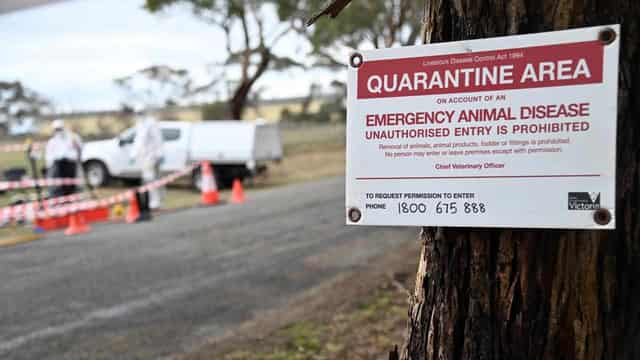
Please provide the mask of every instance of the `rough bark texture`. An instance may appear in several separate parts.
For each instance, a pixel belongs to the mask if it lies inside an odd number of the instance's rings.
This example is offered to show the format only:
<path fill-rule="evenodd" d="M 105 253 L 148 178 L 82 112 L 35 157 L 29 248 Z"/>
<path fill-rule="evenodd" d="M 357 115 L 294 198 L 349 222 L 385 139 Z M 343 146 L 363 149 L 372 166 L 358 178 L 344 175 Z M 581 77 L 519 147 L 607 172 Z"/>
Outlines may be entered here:
<path fill-rule="evenodd" d="M 440 229 L 424 228 L 421 234 L 423 246 L 416 284 L 409 311 L 410 318 L 405 343 L 400 355 L 402 359 L 510 359 L 640 359 L 640 225 L 638 221 L 640 198 L 640 0 L 426 0 L 424 33 L 426 42 L 436 42 L 489 37 L 508 34 L 529 33 L 584 26 L 622 23 L 619 95 L 617 187 L 617 231 L 590 231 Z"/>

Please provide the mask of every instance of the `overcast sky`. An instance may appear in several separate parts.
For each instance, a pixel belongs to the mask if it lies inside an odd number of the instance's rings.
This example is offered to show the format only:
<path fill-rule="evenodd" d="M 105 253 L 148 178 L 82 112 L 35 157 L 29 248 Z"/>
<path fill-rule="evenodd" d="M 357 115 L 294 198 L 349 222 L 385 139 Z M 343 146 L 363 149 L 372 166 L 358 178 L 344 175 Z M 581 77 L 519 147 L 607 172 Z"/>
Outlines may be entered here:
<path fill-rule="evenodd" d="M 142 9 L 143 0 L 76 0 L 8 14 L 0 16 L 0 41 L 2 48 L 0 59 L 0 80 L 9 81 L 20 80 L 27 86 L 52 99 L 59 111 L 116 109 L 125 95 L 113 84 L 113 79 L 127 75 L 147 66 L 163 64 L 178 68 L 187 68 L 204 80 L 208 75 L 206 64 L 224 59 L 224 36 L 216 28 L 195 19 L 187 7 L 175 7 L 160 15 L 150 14 Z M 272 73 L 264 77 L 257 85 L 266 88 L 262 98 L 283 97 L 305 95 L 312 80 L 327 85 L 332 79 L 343 75 L 321 71 L 290 70 L 284 73 Z M 307 45 L 291 35 L 280 43 L 279 54 L 304 54 L 308 49 Z"/>

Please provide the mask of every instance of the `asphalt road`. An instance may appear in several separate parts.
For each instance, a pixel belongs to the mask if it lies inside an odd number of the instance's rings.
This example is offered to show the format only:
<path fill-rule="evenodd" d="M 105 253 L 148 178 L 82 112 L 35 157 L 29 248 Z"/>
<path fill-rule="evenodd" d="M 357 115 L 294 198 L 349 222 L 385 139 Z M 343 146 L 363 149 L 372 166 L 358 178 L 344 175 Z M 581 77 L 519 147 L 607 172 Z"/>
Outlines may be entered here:
<path fill-rule="evenodd" d="M 154 358 L 192 349 L 212 337 L 220 336 L 263 311 L 283 306 L 288 299 L 345 271 L 362 266 L 373 257 L 415 238 L 416 229 L 344 227 L 344 182 L 338 178 L 252 193 L 247 204 L 192 209 L 156 217 L 152 223 L 130 225 L 116 224 L 95 226 L 90 234 L 71 238 L 54 233 L 43 240 L 11 248 L 0 249 L 0 358 L 22 359 L 131 358 Z"/>

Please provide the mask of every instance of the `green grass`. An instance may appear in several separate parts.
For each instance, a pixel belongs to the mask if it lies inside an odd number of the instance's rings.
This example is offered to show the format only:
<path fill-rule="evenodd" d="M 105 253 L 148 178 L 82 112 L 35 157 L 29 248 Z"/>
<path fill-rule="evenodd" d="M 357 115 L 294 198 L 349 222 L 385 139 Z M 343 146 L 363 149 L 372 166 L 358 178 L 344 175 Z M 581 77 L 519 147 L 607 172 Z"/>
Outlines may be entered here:
<path fill-rule="evenodd" d="M 353 314 L 354 318 L 360 321 L 376 321 L 380 318 L 390 315 L 400 316 L 401 317 L 405 315 L 407 309 L 403 306 L 398 306 L 395 298 L 397 295 L 390 292 L 382 292 L 378 297 L 371 301 L 363 303 L 359 305 L 357 311 Z"/>
<path fill-rule="evenodd" d="M 321 348 L 321 342 L 319 338 L 324 332 L 324 330 L 322 326 L 312 322 L 298 322 L 282 330 L 282 336 L 288 339 L 286 346 L 291 349 L 301 353 L 313 353 L 318 352 Z"/>
<path fill-rule="evenodd" d="M 406 314 L 406 304 L 397 301 L 398 295 L 390 287 L 383 291 L 378 291 L 358 305 L 344 312 L 336 314 L 329 320 L 307 320 L 296 322 L 275 332 L 268 337 L 268 342 L 251 351 L 237 350 L 223 355 L 223 360 L 283 360 L 332 359 L 341 358 L 346 354 L 343 352 L 356 344 L 355 339 L 380 349 L 390 349 L 397 341 L 390 332 L 399 325 Z"/>
<path fill-rule="evenodd" d="M 224 357 L 225 360 L 294 360 L 319 359 L 329 359 L 329 357 L 320 354 L 323 349 L 323 343 L 322 336 L 327 330 L 324 326 L 315 322 L 306 321 L 298 322 L 278 331 L 274 336 L 286 340 L 282 347 L 271 351 L 259 352 L 251 352 L 243 350 L 231 352 Z M 334 351 L 336 345 L 332 344 Z"/>

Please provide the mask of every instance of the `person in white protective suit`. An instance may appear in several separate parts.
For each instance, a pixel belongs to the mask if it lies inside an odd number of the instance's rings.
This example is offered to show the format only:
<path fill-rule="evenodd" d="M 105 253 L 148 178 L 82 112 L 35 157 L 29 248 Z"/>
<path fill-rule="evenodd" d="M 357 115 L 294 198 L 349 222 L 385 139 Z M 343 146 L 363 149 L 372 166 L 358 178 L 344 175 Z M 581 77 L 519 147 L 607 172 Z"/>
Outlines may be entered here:
<path fill-rule="evenodd" d="M 82 142 L 79 136 L 70 130 L 66 129 L 62 120 L 53 120 L 52 125 L 54 132 L 50 140 L 47 142 L 45 150 L 45 162 L 47 169 L 48 178 L 77 178 L 77 165 L 79 161 L 82 147 Z M 61 185 L 63 186 L 53 187 L 51 193 L 53 197 L 69 195 L 76 191 L 76 185 Z"/>
<path fill-rule="evenodd" d="M 159 169 L 163 159 L 163 142 L 161 130 L 156 120 L 152 117 L 143 113 L 137 120 L 135 138 L 131 150 L 131 159 L 141 167 L 143 184 L 147 184 L 156 180 L 159 178 Z M 151 209 L 157 209 L 161 207 L 163 190 L 158 187 L 147 192 L 137 194 L 140 211 L 140 221 L 150 220 L 151 216 Z"/>

